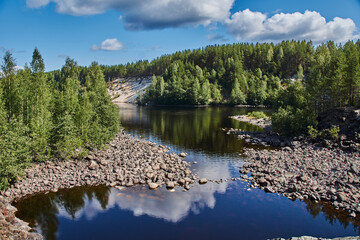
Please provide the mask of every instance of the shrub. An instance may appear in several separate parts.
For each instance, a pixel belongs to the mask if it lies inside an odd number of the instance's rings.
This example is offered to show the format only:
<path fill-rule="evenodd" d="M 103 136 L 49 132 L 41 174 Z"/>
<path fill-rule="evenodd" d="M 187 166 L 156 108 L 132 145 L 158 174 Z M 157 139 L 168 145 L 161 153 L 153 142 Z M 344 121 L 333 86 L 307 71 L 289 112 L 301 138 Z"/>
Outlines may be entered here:
<path fill-rule="evenodd" d="M 319 135 L 318 129 L 317 131 L 314 127 L 313 129 L 313 126 L 308 126 L 308 134 L 312 139 L 316 139 Z"/>
<path fill-rule="evenodd" d="M 294 136 L 306 133 L 309 126 L 316 126 L 316 116 L 313 111 L 307 108 L 303 109 L 296 109 L 290 106 L 285 107 L 287 108 L 279 108 L 277 112 L 272 115 L 272 124 L 274 131 L 275 131 L 282 135 L 290 136 Z"/>
<path fill-rule="evenodd" d="M 327 130 L 329 137 L 333 140 L 338 140 L 339 138 L 339 134 L 340 130 L 339 126 L 333 126 L 332 128 Z"/>
<path fill-rule="evenodd" d="M 247 114 L 249 118 L 250 117 L 257 118 L 257 119 L 262 118 L 268 118 L 268 117 L 264 112 L 258 111 L 255 111 L 251 112 Z"/>

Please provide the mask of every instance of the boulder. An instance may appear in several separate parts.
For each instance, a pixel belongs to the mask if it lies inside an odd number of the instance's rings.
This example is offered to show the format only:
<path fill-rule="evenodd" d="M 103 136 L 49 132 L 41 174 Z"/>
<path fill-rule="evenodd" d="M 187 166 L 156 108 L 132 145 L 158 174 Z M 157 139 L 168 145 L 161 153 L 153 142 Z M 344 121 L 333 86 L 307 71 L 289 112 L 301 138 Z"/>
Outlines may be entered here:
<path fill-rule="evenodd" d="M 207 179 L 205 178 L 201 178 L 199 181 L 200 184 L 206 184 L 207 183 Z"/>
<path fill-rule="evenodd" d="M 149 183 L 148 185 L 149 189 L 154 190 L 158 188 L 158 184 L 154 183 Z"/>
<path fill-rule="evenodd" d="M 91 170 L 95 170 L 98 166 L 99 165 L 95 162 L 97 161 L 91 160 L 89 166 L 87 167 Z"/>
<path fill-rule="evenodd" d="M 174 188 L 175 186 L 174 182 L 168 182 L 166 185 L 167 188 L 170 189 Z"/>

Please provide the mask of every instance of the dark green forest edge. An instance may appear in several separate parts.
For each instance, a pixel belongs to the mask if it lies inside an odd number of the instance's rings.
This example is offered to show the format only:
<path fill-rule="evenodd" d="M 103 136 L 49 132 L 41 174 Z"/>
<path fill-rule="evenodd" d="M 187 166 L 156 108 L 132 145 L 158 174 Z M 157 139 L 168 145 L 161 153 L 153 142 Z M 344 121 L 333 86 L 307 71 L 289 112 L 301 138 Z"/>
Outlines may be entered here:
<path fill-rule="evenodd" d="M 360 103 L 359 93 L 360 79 L 360 41 L 354 42 L 350 41 L 343 45 L 337 45 L 331 41 L 315 47 L 312 42 L 300 41 L 284 41 L 278 44 L 267 43 L 249 44 L 238 44 L 218 46 L 210 46 L 192 51 L 188 50 L 169 55 L 163 56 L 150 62 L 144 61 L 125 65 L 109 66 L 102 66 L 108 80 L 117 77 L 154 75 L 151 87 L 139 99 L 139 104 L 191 105 L 214 104 L 245 105 L 265 105 L 273 108 L 272 122 L 274 130 L 281 134 L 292 136 L 310 132 L 312 136 L 318 135 L 316 118 L 319 114 L 332 109 L 345 106 L 353 106 L 358 107 Z M 325 135 L 329 134 L 336 137 L 338 130 L 334 128 L 320 134 Z"/>
<path fill-rule="evenodd" d="M 12 181 L 22 174 L 24 169 L 33 161 L 44 161 L 56 158 L 66 159 L 73 158 L 81 158 L 86 155 L 88 151 L 95 147 L 101 147 L 110 140 L 118 133 L 120 126 L 117 107 L 111 101 L 107 93 L 107 88 L 101 68 L 97 63 L 93 63 L 89 68 L 80 68 L 75 61 L 68 58 L 61 70 L 49 73 L 44 73 L 45 67 L 44 62 L 39 51 L 35 48 L 30 66 L 26 66 L 23 70 L 16 70 L 16 63 L 10 52 L 6 52 L 3 58 L 0 86 L 0 190 L 6 189 Z"/>

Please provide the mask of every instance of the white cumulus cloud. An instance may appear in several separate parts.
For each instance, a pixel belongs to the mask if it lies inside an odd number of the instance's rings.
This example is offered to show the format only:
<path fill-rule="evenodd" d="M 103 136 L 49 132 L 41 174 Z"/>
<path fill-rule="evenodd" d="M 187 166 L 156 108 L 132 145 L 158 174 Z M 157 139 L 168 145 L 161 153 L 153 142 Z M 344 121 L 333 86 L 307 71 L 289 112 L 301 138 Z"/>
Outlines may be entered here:
<path fill-rule="evenodd" d="M 107 39 L 102 42 L 100 46 L 99 46 L 95 44 L 92 47 L 91 45 L 91 50 L 96 51 L 100 50 L 107 51 L 118 51 L 123 49 L 124 47 L 123 43 L 119 42 L 116 38 L 111 38 L 113 39 Z"/>
<path fill-rule="evenodd" d="M 63 0 L 27 0 L 27 7 L 38 8 L 47 5 L 50 1 L 55 3 L 57 12 L 64 14 L 68 14 L 77 16 L 84 15 L 90 15 L 103 13 L 108 10 L 113 9 L 122 12 L 121 18 L 124 22 L 127 29 L 135 30 L 146 29 L 161 29 L 171 27 L 175 28 L 177 27 L 203 25 L 208 25 L 213 22 L 222 21 L 230 17 L 230 11 L 235 0 L 148 0 Z"/>
<path fill-rule="evenodd" d="M 320 13 L 313 11 L 305 11 L 305 13 L 301 13 L 297 12 L 293 13 L 278 13 L 269 18 L 266 14 L 259 12 L 253 12 L 247 8 L 246 10 L 238 12 L 232 15 L 230 19 L 227 19 L 224 23 L 228 33 L 232 35 L 239 41 L 267 41 L 296 40 L 311 40 L 315 43 L 319 43 L 331 40 L 338 42 L 343 42 L 357 38 L 360 35 L 355 35 L 357 30 L 355 23 L 349 18 L 345 19 L 336 17 L 331 21 L 327 22 L 325 18 Z"/>

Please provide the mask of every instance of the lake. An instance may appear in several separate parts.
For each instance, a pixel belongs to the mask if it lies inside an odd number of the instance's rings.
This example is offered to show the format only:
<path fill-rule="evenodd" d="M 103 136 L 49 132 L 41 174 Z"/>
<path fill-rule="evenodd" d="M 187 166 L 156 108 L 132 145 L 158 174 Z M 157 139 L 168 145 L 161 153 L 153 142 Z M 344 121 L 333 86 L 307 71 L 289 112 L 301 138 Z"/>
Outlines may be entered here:
<path fill-rule="evenodd" d="M 27 198 L 14 204 L 18 209 L 17 216 L 26 221 L 47 239 L 210 239 L 263 239 L 309 235 L 328 238 L 359 235 L 360 231 L 360 222 L 353 222 L 342 210 L 337 210 L 325 203 L 308 201 L 290 200 L 277 194 L 266 193 L 262 190 L 249 188 L 249 183 L 239 180 L 234 181 L 230 179 L 240 177 L 239 171 L 245 160 L 243 155 L 244 147 L 255 147 L 246 144 L 235 136 L 226 134 L 225 128 L 239 128 L 251 131 L 262 131 L 258 127 L 236 121 L 227 116 L 244 114 L 255 109 L 220 107 L 179 108 L 161 107 L 140 107 L 130 104 L 120 104 L 120 116 L 122 125 L 126 132 L 160 144 L 169 146 L 174 153 L 187 152 L 186 161 L 191 162 L 191 170 L 201 177 L 224 181 L 220 184 L 208 182 L 204 185 L 194 184 L 190 190 L 185 193 L 181 187 L 176 187 L 173 193 L 164 187 L 154 191 L 140 185 L 120 190 L 103 186 L 81 187 L 59 191 L 55 193 L 39 194 Z"/>

